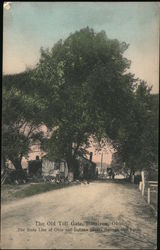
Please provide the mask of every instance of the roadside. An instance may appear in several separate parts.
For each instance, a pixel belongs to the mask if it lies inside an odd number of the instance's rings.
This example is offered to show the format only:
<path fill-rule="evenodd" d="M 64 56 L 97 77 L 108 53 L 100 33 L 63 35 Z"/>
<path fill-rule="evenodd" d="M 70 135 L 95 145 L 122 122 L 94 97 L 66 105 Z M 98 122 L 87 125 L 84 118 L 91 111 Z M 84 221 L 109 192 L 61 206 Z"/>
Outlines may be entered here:
<path fill-rule="evenodd" d="M 6 203 L 27 197 L 42 193 L 53 190 L 64 188 L 75 185 L 77 185 L 81 182 L 76 181 L 74 182 L 58 183 L 43 183 L 45 182 L 37 183 L 30 183 L 17 185 L 15 184 L 5 184 L 1 185 L 1 201 L 2 203 Z"/>
<path fill-rule="evenodd" d="M 42 182 L 32 182 L 24 184 L 20 184 L 16 185 L 17 184 L 5 184 L 1 185 L 1 202 L 4 203 L 8 203 L 8 202 L 17 200 L 32 196 L 38 194 L 53 190 L 55 190 L 68 187 L 79 184 L 84 183 L 85 183 L 85 181 L 79 182 L 81 181 L 75 180 L 77 181 L 60 183 Z M 123 179 L 124 180 L 117 180 L 111 181 L 113 180 L 107 180 L 107 182 L 112 182 L 125 183 L 127 182 Z M 106 179 L 98 180 L 95 182 L 106 182 Z"/>

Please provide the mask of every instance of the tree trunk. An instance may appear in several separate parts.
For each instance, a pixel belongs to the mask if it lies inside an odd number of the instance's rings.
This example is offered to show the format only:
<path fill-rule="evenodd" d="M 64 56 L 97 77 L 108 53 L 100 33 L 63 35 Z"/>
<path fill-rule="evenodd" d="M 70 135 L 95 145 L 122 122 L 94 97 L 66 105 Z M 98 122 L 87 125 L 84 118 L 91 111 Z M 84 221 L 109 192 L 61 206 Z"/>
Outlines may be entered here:
<path fill-rule="evenodd" d="M 11 160 L 11 161 L 13 164 L 16 170 L 16 171 L 17 172 L 13 173 L 12 177 L 12 181 L 16 180 L 20 181 L 24 179 L 25 178 L 21 163 L 22 158 L 20 157 L 21 158 L 16 158 Z"/>
<path fill-rule="evenodd" d="M 2 166 L 1 171 L 5 171 L 6 167 L 6 160 L 4 156 L 2 156 L 1 165 Z"/>
<path fill-rule="evenodd" d="M 69 171 L 75 172 L 74 171 L 74 161 L 72 157 L 70 156 L 71 157 L 67 157 L 67 159 L 66 159 Z"/>
<path fill-rule="evenodd" d="M 12 159 L 11 161 L 13 164 L 16 170 L 17 171 L 21 171 L 22 170 L 21 159 L 22 158 L 15 158 L 17 159 Z"/>
<path fill-rule="evenodd" d="M 72 143 L 71 143 L 68 148 L 68 153 L 66 159 L 68 167 L 69 173 L 70 171 L 73 175 L 73 179 L 75 178 L 79 178 L 79 166 L 78 162 L 75 157 L 76 157 L 76 153 L 78 149 L 80 144 L 78 144 L 73 154 L 72 147 Z"/>
<path fill-rule="evenodd" d="M 75 176 L 75 171 L 76 163 L 74 157 L 72 155 L 68 155 L 67 159 L 66 159 L 68 167 L 69 172 L 73 173 L 73 180 Z"/>
<path fill-rule="evenodd" d="M 133 168 L 131 168 L 129 178 L 130 181 L 132 181 L 132 176 L 134 173 L 135 172 Z"/>

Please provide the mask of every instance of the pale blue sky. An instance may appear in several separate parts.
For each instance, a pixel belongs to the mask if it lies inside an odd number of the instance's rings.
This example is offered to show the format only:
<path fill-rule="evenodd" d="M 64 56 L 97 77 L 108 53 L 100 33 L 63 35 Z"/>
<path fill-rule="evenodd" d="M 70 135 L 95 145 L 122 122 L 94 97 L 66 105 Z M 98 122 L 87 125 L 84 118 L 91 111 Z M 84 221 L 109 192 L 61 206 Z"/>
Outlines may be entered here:
<path fill-rule="evenodd" d="M 26 67 L 35 65 L 40 55 L 39 50 L 41 46 L 51 48 L 55 42 L 62 38 L 65 39 L 70 33 L 85 27 L 88 26 L 97 31 L 105 30 L 108 37 L 111 38 L 116 38 L 121 41 L 125 41 L 131 45 L 126 53 L 124 55 L 132 61 L 131 72 L 135 73 L 136 76 L 147 81 L 149 85 L 153 85 L 153 92 L 158 92 L 159 42 L 159 3 L 153 2 L 66 2 L 12 2 L 8 10 L 4 9 L 4 27 L 3 50 L 3 73 L 12 73 L 24 71 Z"/>

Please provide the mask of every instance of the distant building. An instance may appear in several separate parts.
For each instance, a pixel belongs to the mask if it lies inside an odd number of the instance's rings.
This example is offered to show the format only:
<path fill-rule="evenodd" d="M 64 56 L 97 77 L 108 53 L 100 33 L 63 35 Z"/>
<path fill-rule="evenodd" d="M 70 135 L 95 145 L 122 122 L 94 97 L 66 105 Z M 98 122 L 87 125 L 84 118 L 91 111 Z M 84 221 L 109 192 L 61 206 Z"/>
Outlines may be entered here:
<path fill-rule="evenodd" d="M 67 162 L 65 160 L 57 161 L 53 161 L 46 159 L 48 158 L 43 157 L 42 160 L 42 176 L 47 177 L 51 177 L 55 178 L 59 176 L 60 178 L 64 178 L 64 179 L 68 177 L 68 169 Z"/>

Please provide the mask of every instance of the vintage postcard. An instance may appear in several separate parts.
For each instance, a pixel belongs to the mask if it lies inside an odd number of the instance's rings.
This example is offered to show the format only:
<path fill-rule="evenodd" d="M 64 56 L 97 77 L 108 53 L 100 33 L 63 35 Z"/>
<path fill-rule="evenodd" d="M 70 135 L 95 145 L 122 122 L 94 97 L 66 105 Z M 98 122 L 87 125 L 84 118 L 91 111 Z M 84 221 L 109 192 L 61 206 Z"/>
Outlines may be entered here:
<path fill-rule="evenodd" d="M 157 209 L 158 203 L 158 148 L 159 80 L 159 20 L 160 4 L 156 2 L 117 2 L 97 1 L 75 2 L 71 1 L 61 2 L 37 2 L 13 1 L 3 3 L 3 61 L 2 94 L 1 193 L 1 249 L 153 249 L 158 249 L 157 235 L 158 231 Z"/>

